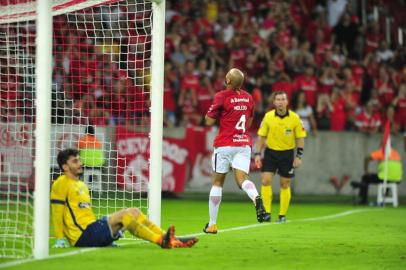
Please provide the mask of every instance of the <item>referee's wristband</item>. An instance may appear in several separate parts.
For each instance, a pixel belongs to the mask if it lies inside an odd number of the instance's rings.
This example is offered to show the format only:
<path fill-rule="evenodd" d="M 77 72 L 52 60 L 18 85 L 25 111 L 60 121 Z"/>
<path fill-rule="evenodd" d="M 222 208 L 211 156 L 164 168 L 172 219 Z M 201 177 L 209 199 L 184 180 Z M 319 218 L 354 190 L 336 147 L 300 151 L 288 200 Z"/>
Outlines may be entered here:
<path fill-rule="evenodd" d="M 296 151 L 296 157 L 301 159 L 303 156 L 304 148 L 300 147 L 298 147 Z"/>
<path fill-rule="evenodd" d="M 260 152 L 256 152 L 255 151 L 254 156 L 261 155 L 261 153 Z"/>

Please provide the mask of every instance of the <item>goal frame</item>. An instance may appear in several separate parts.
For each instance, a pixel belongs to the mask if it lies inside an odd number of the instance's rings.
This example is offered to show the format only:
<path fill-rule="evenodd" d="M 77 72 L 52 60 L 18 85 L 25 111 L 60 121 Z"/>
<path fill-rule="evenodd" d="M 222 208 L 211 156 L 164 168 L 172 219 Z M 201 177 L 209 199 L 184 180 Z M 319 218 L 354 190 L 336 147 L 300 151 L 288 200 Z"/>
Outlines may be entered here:
<path fill-rule="evenodd" d="M 36 259 L 46 258 L 49 254 L 50 188 L 50 163 L 51 109 L 52 69 L 52 0 L 37 0 L 36 33 L 36 100 L 35 159 L 34 165 L 35 169 L 34 218 L 34 241 L 33 254 Z M 163 125 L 154 123 L 163 123 L 163 105 L 164 57 L 165 15 L 165 0 L 152 0 L 152 9 L 153 15 L 151 69 L 151 101 L 150 114 L 151 112 L 149 185 L 148 198 L 149 202 L 148 215 L 153 222 L 160 226 L 161 216 L 161 196 L 162 174 L 162 143 Z"/>

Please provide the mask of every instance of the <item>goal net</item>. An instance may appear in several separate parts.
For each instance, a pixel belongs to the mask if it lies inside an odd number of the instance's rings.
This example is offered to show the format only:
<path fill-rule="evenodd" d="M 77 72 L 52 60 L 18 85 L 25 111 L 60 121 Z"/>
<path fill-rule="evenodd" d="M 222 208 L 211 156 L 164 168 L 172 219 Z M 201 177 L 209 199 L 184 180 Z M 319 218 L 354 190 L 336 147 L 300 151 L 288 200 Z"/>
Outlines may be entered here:
<path fill-rule="evenodd" d="M 93 208 L 98 217 L 126 207 L 138 207 L 145 212 L 148 208 L 149 135 L 150 129 L 150 100 L 152 5 L 151 1 L 137 0 L 118 1 L 88 0 L 53 0 L 53 48 L 51 154 L 50 178 L 55 179 L 61 174 L 55 159 L 59 151 L 66 148 L 79 148 L 84 166 L 83 180 L 87 183 L 91 192 Z M 33 206 L 35 139 L 34 134 L 36 117 L 35 104 L 35 62 L 36 50 L 42 50 L 35 47 L 36 30 L 35 25 L 35 0 L 0 0 L 0 182 L 0 257 L 23 257 L 32 256 L 33 238 Z M 129 154 L 135 155 L 131 162 L 123 157 Z"/>

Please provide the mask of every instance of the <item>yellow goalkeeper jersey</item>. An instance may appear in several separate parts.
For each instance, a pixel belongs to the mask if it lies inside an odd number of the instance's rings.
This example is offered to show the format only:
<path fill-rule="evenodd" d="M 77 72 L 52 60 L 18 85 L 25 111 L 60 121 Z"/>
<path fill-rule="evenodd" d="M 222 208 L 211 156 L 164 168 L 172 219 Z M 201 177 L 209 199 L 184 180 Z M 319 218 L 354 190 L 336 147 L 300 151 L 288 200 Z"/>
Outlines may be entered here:
<path fill-rule="evenodd" d="M 88 188 L 84 182 L 80 180 L 71 179 L 61 174 L 53 183 L 51 191 L 52 219 L 56 238 L 61 238 L 66 237 L 73 247 L 79 238 L 88 225 L 94 222 L 96 219 L 91 207 L 91 201 Z"/>

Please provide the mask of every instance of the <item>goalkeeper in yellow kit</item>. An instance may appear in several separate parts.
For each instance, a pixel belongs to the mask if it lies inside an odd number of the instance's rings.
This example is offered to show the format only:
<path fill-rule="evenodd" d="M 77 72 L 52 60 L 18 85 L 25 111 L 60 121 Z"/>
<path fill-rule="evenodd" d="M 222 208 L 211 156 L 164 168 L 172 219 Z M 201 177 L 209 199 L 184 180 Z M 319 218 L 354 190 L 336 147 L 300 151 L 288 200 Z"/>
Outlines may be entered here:
<path fill-rule="evenodd" d="M 59 152 L 57 159 L 58 164 L 63 174 L 56 179 L 53 183 L 51 191 L 52 218 L 55 234 L 57 240 L 54 247 L 63 247 L 67 246 L 65 238 L 67 238 L 71 246 L 80 247 L 100 247 L 112 245 L 114 241 L 118 240 L 124 230 L 128 230 L 132 234 L 137 237 L 154 243 L 164 248 L 174 248 L 191 247 L 199 240 L 194 237 L 175 237 L 175 230 L 174 226 L 170 226 L 166 233 L 159 227 L 152 222 L 137 208 L 129 208 L 118 211 L 100 219 L 96 219 L 91 207 L 91 200 L 88 188 L 84 182 L 80 180 L 78 176 L 82 173 L 82 163 L 81 163 L 78 150 L 74 149 L 67 149 Z"/>

